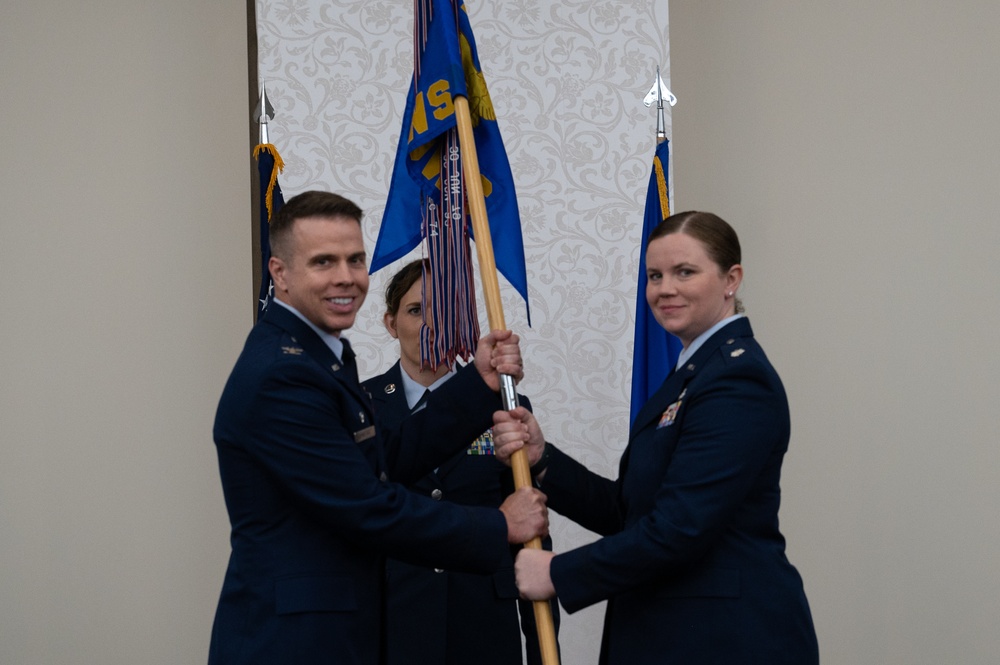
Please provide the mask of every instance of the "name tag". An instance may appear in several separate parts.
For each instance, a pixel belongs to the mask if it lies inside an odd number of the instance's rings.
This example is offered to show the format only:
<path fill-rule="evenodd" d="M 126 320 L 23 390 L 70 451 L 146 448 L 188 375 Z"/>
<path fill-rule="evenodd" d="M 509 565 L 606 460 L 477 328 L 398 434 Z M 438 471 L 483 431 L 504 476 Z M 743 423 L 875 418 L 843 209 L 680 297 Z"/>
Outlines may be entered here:
<path fill-rule="evenodd" d="M 375 426 L 370 426 L 355 432 L 353 434 L 355 442 L 358 443 L 365 441 L 374 437 L 375 435 Z"/>

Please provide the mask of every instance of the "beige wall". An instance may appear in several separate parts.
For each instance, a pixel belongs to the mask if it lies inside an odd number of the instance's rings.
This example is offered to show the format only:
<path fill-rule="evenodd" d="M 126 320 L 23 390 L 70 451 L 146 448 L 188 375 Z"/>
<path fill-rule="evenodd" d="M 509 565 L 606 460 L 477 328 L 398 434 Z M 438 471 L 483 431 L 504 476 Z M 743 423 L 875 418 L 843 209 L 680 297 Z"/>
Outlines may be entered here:
<path fill-rule="evenodd" d="M 803 574 L 818 628 L 822 659 L 827 664 L 995 663 L 1000 652 L 1000 528 L 1000 450 L 996 414 L 1000 397 L 1000 291 L 994 278 L 1000 241 L 997 194 L 1000 187 L 1000 77 L 1000 4 L 986 0 L 962 2 L 701 2 L 674 0 L 670 9 L 673 90 L 681 100 L 673 114 L 677 209 L 704 208 L 718 212 L 742 233 L 747 274 L 743 296 L 758 335 L 787 384 L 793 411 L 793 439 L 784 469 L 782 521 L 791 558 Z"/>
<path fill-rule="evenodd" d="M 119 0 L 6 2 L 0 10 L 0 275 L 0 662 L 6 665 L 204 663 L 212 617 L 228 554 L 227 527 L 210 432 L 216 401 L 251 320 L 249 154 L 247 144 L 246 8 L 244 2 L 139 2 Z"/>

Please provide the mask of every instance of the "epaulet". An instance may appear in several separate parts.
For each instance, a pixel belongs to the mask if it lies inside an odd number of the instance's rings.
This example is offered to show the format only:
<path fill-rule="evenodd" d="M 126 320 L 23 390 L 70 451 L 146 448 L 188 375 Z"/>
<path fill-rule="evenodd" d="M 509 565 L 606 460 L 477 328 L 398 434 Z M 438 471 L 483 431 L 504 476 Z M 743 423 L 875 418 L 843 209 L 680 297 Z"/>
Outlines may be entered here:
<path fill-rule="evenodd" d="M 284 332 L 281 337 L 277 350 L 277 355 L 282 356 L 301 356 L 305 354 L 304 349 L 295 337 L 288 332 Z"/>
<path fill-rule="evenodd" d="M 720 348 L 720 352 L 727 361 L 742 357 L 747 351 L 747 347 L 744 340 L 735 338 L 729 338 L 724 342 Z"/>

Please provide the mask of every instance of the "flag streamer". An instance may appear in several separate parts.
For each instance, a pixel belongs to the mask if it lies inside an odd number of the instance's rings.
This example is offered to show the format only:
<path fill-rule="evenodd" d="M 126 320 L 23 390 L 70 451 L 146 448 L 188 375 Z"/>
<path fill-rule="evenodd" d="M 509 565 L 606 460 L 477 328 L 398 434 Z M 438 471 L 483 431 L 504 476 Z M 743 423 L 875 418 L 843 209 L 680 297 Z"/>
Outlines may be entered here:
<path fill-rule="evenodd" d="M 430 198 L 426 198 L 423 216 L 423 235 L 426 239 L 428 261 L 424 263 L 423 300 L 432 303 L 432 307 L 424 307 L 425 324 L 421 328 L 421 359 L 435 369 L 442 363 L 452 366 L 458 356 L 466 360 L 474 354 L 479 335 L 479 330 L 468 228 L 468 211 L 457 130 L 449 130 L 444 137 L 440 162 L 442 187 L 437 202 Z"/>

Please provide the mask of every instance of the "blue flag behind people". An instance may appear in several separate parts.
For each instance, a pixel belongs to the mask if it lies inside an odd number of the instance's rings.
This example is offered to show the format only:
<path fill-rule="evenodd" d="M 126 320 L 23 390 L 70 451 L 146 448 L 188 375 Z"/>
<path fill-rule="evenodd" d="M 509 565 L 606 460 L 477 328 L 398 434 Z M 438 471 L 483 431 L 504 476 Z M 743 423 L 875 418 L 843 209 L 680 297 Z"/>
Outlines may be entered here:
<path fill-rule="evenodd" d="M 669 161 L 669 141 L 663 141 L 657 147 L 647 191 L 646 205 L 641 239 L 636 304 L 630 422 L 634 422 L 637 413 L 663 382 L 676 362 L 682 346 L 678 339 L 663 329 L 655 319 L 646 301 L 646 287 L 647 283 L 645 249 L 651 231 L 670 214 L 668 169 Z"/>
<path fill-rule="evenodd" d="M 468 99 L 471 113 L 496 267 L 529 305 L 522 235 L 513 180 L 494 110 L 481 69 L 472 30 L 464 3 L 460 0 L 420 0 L 415 4 L 414 75 L 407 98 L 393 174 L 381 227 L 369 270 L 374 272 L 403 257 L 423 239 L 436 233 L 435 223 L 445 223 L 452 217 L 439 208 L 450 204 L 442 200 L 442 181 L 447 192 L 452 184 L 460 190 L 452 193 L 452 204 L 463 206 L 464 190 L 456 179 L 453 184 L 447 178 L 461 178 L 461 170 L 448 169 L 460 161 L 454 132 L 457 125 L 453 99 L 460 94 Z M 432 219 L 435 214 L 445 221 Z"/>
<path fill-rule="evenodd" d="M 261 259 L 261 278 L 258 298 L 257 319 L 265 312 L 273 296 L 273 287 L 268 266 L 270 257 L 269 230 L 269 222 L 284 204 L 283 197 L 277 178 L 278 174 L 283 168 L 283 162 L 275 147 L 269 144 L 258 144 L 252 153 L 257 160 L 260 187 L 259 200 L 259 232 Z"/>

